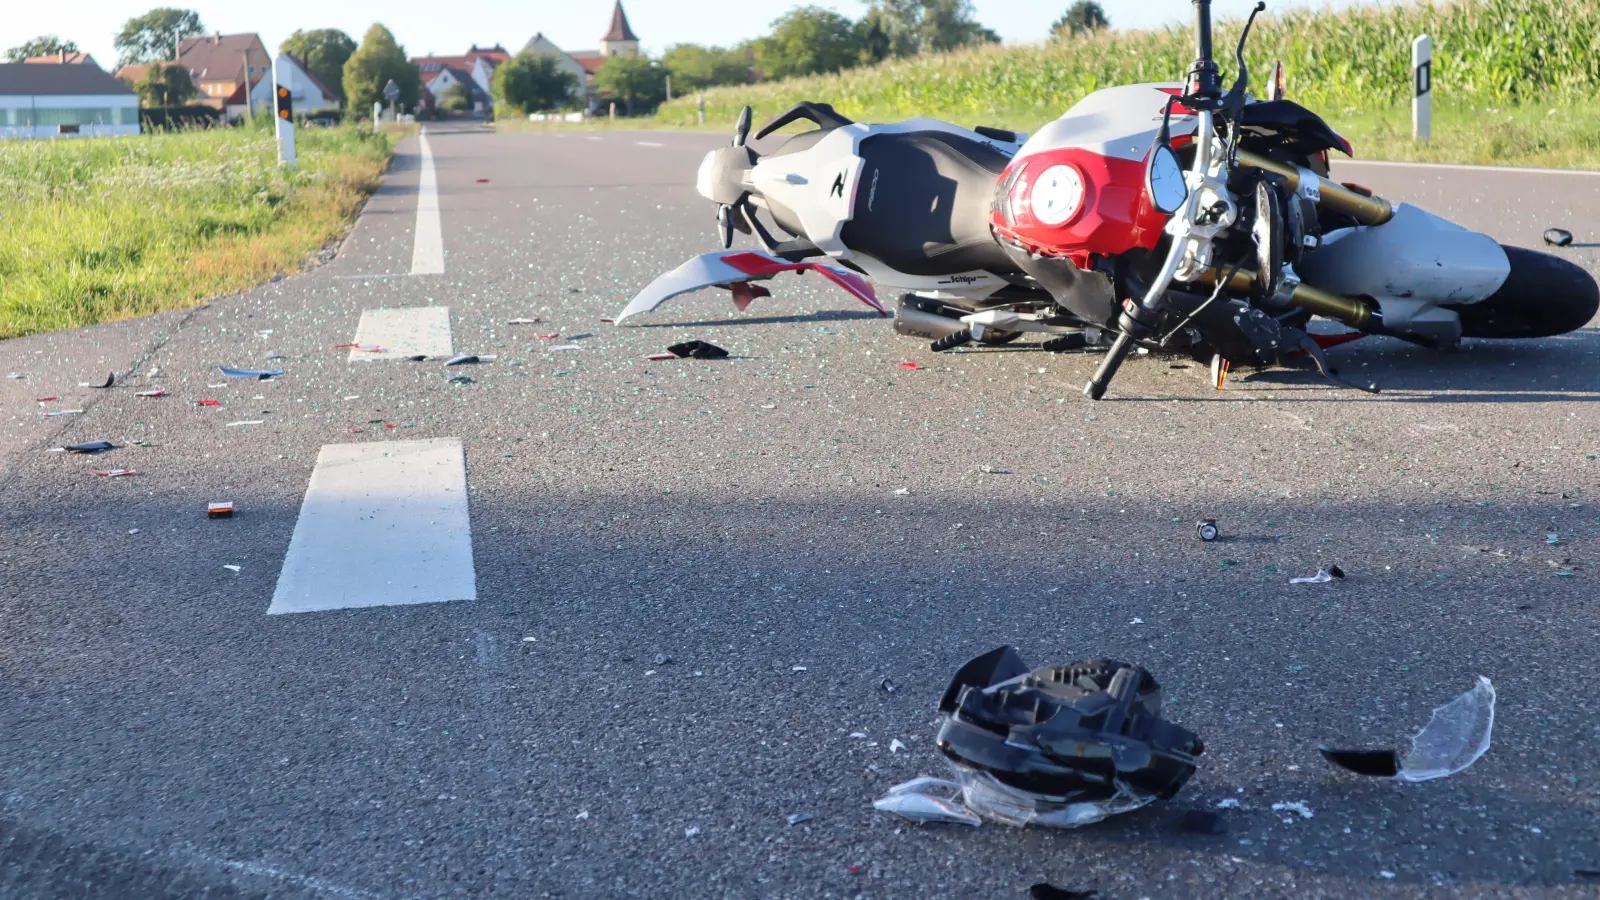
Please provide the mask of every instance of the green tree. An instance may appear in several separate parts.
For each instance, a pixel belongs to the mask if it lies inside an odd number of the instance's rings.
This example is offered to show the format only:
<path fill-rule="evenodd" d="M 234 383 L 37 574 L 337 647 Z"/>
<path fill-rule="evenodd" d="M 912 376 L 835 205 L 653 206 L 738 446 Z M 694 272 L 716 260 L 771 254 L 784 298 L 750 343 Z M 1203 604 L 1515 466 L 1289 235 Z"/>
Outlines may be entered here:
<path fill-rule="evenodd" d="M 147 107 L 175 107 L 185 105 L 200 93 L 186 66 L 174 63 L 153 63 L 148 66 L 144 79 L 133 88 L 140 97 L 142 104 Z"/>
<path fill-rule="evenodd" d="M 420 97 L 421 81 L 417 67 L 409 61 L 403 47 L 397 44 L 391 32 L 381 24 L 374 24 L 366 33 L 359 48 L 346 61 L 343 71 L 343 87 L 348 103 L 348 108 L 358 114 L 367 112 L 375 102 L 387 103 L 382 92 L 390 79 L 395 82 L 401 93 L 398 102 L 403 108 L 415 109 Z"/>
<path fill-rule="evenodd" d="M 613 98 L 624 103 L 628 114 L 633 115 L 636 111 L 647 112 L 665 100 L 665 81 L 666 73 L 657 62 L 642 56 L 630 57 L 614 56 L 607 58 L 595 75 L 595 85 L 600 91 L 610 93 Z"/>
<path fill-rule="evenodd" d="M 316 78 L 334 94 L 334 98 L 344 103 L 343 74 L 344 65 L 357 49 L 357 44 L 349 35 L 339 29 L 319 29 L 310 31 L 296 30 L 282 45 L 280 50 L 293 55 L 305 65 Z"/>
<path fill-rule="evenodd" d="M 751 64 L 742 50 L 700 46 L 695 44 L 678 44 L 669 48 L 662 57 L 661 65 L 672 78 L 675 91 L 688 91 L 721 85 L 744 84 L 751 82 Z"/>
<path fill-rule="evenodd" d="M 937 52 L 977 43 L 999 42 L 998 34 L 978 23 L 974 17 L 971 0 L 875 0 L 869 16 L 876 12 L 883 30 L 887 33 L 893 55 L 909 55 L 926 52 Z"/>
<path fill-rule="evenodd" d="M 74 41 L 64 40 L 53 34 L 47 34 L 35 38 L 6 51 L 5 56 L 9 62 L 20 63 L 31 57 L 39 57 L 56 55 L 64 51 L 68 53 L 77 53 L 79 48 Z"/>
<path fill-rule="evenodd" d="M 873 6 L 855 26 L 858 57 L 861 64 L 870 65 L 881 61 L 894 54 L 894 42 L 889 22 L 881 9 Z"/>
<path fill-rule="evenodd" d="M 575 102 L 579 86 L 577 79 L 570 73 L 561 69 L 553 56 L 524 52 L 498 67 L 495 72 L 492 88 L 495 100 L 522 115 L 530 113 L 551 111 L 571 105 Z"/>
<path fill-rule="evenodd" d="M 1109 27 L 1110 23 L 1105 11 L 1097 0 L 1077 0 L 1051 27 L 1051 39 L 1060 39 L 1068 37 L 1090 34 Z"/>
<path fill-rule="evenodd" d="M 439 100 L 439 108 L 445 112 L 462 113 L 472 108 L 472 94 L 470 88 L 465 84 L 457 82 L 445 90 Z"/>
<path fill-rule="evenodd" d="M 197 11 L 158 7 L 143 15 L 128 20 L 114 39 L 114 45 L 119 52 L 121 65 L 176 60 L 178 44 L 183 38 L 203 34 L 204 27 Z"/>
<path fill-rule="evenodd" d="M 776 79 L 817 73 L 834 72 L 856 65 L 861 60 L 855 25 L 845 17 L 833 11 L 814 6 L 796 7 L 772 23 L 773 34 L 755 41 L 755 53 L 758 67 L 765 78 Z"/>

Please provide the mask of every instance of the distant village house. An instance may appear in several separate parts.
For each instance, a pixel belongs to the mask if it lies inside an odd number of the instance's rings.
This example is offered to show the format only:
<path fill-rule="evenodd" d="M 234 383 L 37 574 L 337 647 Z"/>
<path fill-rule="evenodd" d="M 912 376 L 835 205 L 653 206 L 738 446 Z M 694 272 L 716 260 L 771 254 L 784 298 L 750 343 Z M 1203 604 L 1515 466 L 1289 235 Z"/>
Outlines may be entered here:
<path fill-rule="evenodd" d="M 140 134 L 139 99 L 126 85 L 94 64 L 45 65 L 22 63 L 0 64 L 0 138 L 49 138 L 83 136 L 119 136 Z"/>
<path fill-rule="evenodd" d="M 616 0 L 608 29 L 601 38 L 597 50 L 565 51 L 541 33 L 536 33 L 523 48 L 523 52 L 555 57 L 557 67 L 572 75 L 576 81 L 575 100 L 588 109 L 594 109 L 598 101 L 598 94 L 594 84 L 594 76 L 607 58 L 614 56 L 633 57 L 639 54 L 639 39 L 630 26 L 620 0 Z"/>

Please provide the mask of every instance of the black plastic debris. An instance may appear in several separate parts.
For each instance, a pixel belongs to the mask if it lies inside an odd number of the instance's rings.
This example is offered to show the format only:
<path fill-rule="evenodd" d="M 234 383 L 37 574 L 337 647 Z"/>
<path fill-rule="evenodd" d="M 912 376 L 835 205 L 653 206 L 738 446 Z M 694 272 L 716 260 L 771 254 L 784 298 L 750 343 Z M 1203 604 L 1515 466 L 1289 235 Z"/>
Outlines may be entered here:
<path fill-rule="evenodd" d="M 480 358 L 476 355 L 466 354 L 458 355 L 445 362 L 446 367 L 469 364 L 476 364 L 480 362 Z"/>
<path fill-rule="evenodd" d="M 1031 885 L 1029 895 L 1032 900 L 1093 900 L 1098 894 L 1096 890 L 1081 891 L 1061 888 L 1043 882 Z"/>
<path fill-rule="evenodd" d="M 115 373 L 110 373 L 104 383 L 95 384 L 87 383 L 80 385 L 83 387 L 98 389 L 108 389 L 113 387 L 115 383 Z"/>
<path fill-rule="evenodd" d="M 1016 826 L 1079 827 L 1174 796 L 1194 773 L 1203 745 L 1197 735 L 1161 718 L 1161 687 L 1144 668 L 1106 658 L 1029 670 L 1013 647 L 1002 647 L 971 660 L 958 671 L 940 700 L 941 724 L 935 745 L 955 771 L 958 782 L 923 777 L 897 786 L 873 805 L 914 820 L 978 824 L 980 819 Z"/>
<path fill-rule="evenodd" d="M 1216 521 L 1212 519 L 1206 519 L 1197 523 L 1196 530 L 1197 537 L 1204 542 L 1213 542 L 1219 537 L 1220 533 Z"/>
<path fill-rule="evenodd" d="M 466 375 L 456 375 L 449 378 L 449 383 L 454 384 L 471 384 L 475 383 L 475 379 Z"/>
<path fill-rule="evenodd" d="M 244 378 L 260 380 L 266 380 L 284 374 L 284 370 L 254 370 L 225 367 L 219 367 L 226 378 Z"/>
<path fill-rule="evenodd" d="M 1403 757 L 1393 749 L 1343 749 L 1322 745 L 1317 749 L 1328 762 L 1355 774 L 1407 782 L 1421 782 L 1454 775 L 1468 768 L 1488 750 L 1491 743 L 1496 695 L 1492 683 L 1480 676 L 1476 685 L 1450 702 L 1434 709 L 1427 725 L 1413 737 L 1411 751 Z"/>
<path fill-rule="evenodd" d="M 1318 746 L 1319 753 L 1329 762 L 1336 766 L 1364 776 L 1391 778 L 1400 772 L 1400 756 L 1395 750 L 1346 750 L 1336 749 L 1325 746 Z"/>
<path fill-rule="evenodd" d="M 1567 247 L 1573 244 L 1574 238 L 1571 232 L 1563 229 L 1553 228 L 1545 231 L 1543 237 L 1545 242 L 1549 245 L 1559 247 Z"/>
<path fill-rule="evenodd" d="M 410 355 L 404 358 L 408 361 L 416 362 L 425 361 L 429 358 L 426 354 L 418 354 L 414 355 Z"/>
<path fill-rule="evenodd" d="M 1600 879 L 1600 869 L 1590 868 L 1578 868 L 1573 870 L 1574 875 L 1578 877 L 1593 879 Z"/>
<path fill-rule="evenodd" d="M 116 449 L 117 446 L 107 441 L 102 440 L 71 445 L 64 448 L 68 453 L 90 454 L 94 454 Z"/>
<path fill-rule="evenodd" d="M 1179 823 L 1184 830 L 1191 832 L 1210 835 L 1219 835 L 1227 833 L 1228 829 L 1226 821 L 1218 814 L 1204 810 L 1187 810 L 1183 814 Z"/>
<path fill-rule="evenodd" d="M 722 348 L 701 340 L 693 340 L 672 345 L 667 348 L 669 352 L 681 358 L 691 358 L 705 360 L 725 359 L 729 357 L 729 352 Z"/>
<path fill-rule="evenodd" d="M 1314 584 L 1329 583 L 1335 580 L 1341 580 L 1345 578 L 1345 573 L 1339 566 L 1334 565 L 1320 570 L 1313 576 L 1291 578 L 1289 584 Z"/>

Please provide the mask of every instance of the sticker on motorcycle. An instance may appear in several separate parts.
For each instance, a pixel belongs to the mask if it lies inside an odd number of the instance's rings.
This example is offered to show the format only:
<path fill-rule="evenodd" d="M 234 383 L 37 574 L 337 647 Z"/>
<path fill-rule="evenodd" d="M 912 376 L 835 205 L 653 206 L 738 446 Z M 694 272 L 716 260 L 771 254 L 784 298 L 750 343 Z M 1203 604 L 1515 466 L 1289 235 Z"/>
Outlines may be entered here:
<path fill-rule="evenodd" d="M 851 271 L 816 263 L 791 263 L 756 251 L 734 250 L 701 255 L 658 277 L 632 300 L 615 319 L 619 324 L 632 317 L 655 309 L 674 297 L 711 287 L 726 287 L 732 292 L 735 306 L 742 311 L 756 298 L 770 295 L 769 291 L 751 282 L 769 279 L 784 272 L 816 271 L 845 290 L 861 302 L 887 316 L 887 311 L 866 279 Z"/>

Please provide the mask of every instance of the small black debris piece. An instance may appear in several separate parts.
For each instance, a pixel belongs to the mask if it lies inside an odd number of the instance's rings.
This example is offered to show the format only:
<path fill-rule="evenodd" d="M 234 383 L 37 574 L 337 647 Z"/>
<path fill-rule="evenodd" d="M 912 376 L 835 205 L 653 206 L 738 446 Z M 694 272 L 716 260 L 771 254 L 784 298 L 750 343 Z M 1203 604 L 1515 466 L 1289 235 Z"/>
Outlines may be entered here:
<path fill-rule="evenodd" d="M 1083 891 L 1059 888 L 1043 882 L 1032 885 L 1029 897 L 1033 900 L 1091 900 L 1099 893 L 1093 890 Z"/>
<path fill-rule="evenodd" d="M 1543 237 L 1545 242 L 1551 246 L 1562 247 L 1568 247 L 1573 244 L 1574 238 L 1571 232 L 1563 229 L 1553 228 L 1545 231 Z"/>
<path fill-rule="evenodd" d="M 475 379 L 465 375 L 456 375 L 449 378 L 449 383 L 454 384 L 471 384 L 475 383 Z"/>
<path fill-rule="evenodd" d="M 415 362 L 426 361 L 429 357 L 425 354 L 419 354 L 415 355 L 406 356 L 405 360 Z"/>
<path fill-rule="evenodd" d="M 113 387 L 115 383 L 115 373 L 110 373 L 105 382 L 100 384 L 89 384 L 88 387 L 96 389 L 108 389 Z"/>
<path fill-rule="evenodd" d="M 445 363 L 446 367 L 468 364 L 476 364 L 480 362 L 479 356 L 468 354 L 464 354 L 453 357 Z"/>
<path fill-rule="evenodd" d="M 1204 542 L 1213 542 L 1219 537 L 1220 533 L 1219 529 L 1215 520 L 1207 519 L 1197 523 L 1196 532 L 1198 538 Z"/>
<path fill-rule="evenodd" d="M 1600 879 L 1600 869 L 1588 868 L 1579 868 L 1573 870 L 1575 876 L 1584 878 L 1595 879 Z"/>
<path fill-rule="evenodd" d="M 729 357 L 728 350 L 698 339 L 668 346 L 667 350 L 680 358 L 691 358 L 705 360 L 724 359 Z"/>
<path fill-rule="evenodd" d="M 1334 579 L 1341 579 L 1345 578 L 1345 573 L 1338 565 L 1332 565 L 1326 570 Z"/>
<path fill-rule="evenodd" d="M 1218 814 L 1204 810 L 1188 810 L 1183 813 L 1180 823 L 1184 830 L 1201 834 L 1216 835 L 1226 834 L 1228 830 L 1226 821 Z"/>
<path fill-rule="evenodd" d="M 1401 765 L 1399 754 L 1393 750 L 1348 750 L 1319 746 L 1318 750 L 1327 761 L 1336 766 L 1361 775 L 1376 777 L 1394 777 L 1399 773 Z"/>
<path fill-rule="evenodd" d="M 116 446 L 110 442 L 102 440 L 67 446 L 65 449 L 71 453 L 94 454 L 116 449 Z"/>

